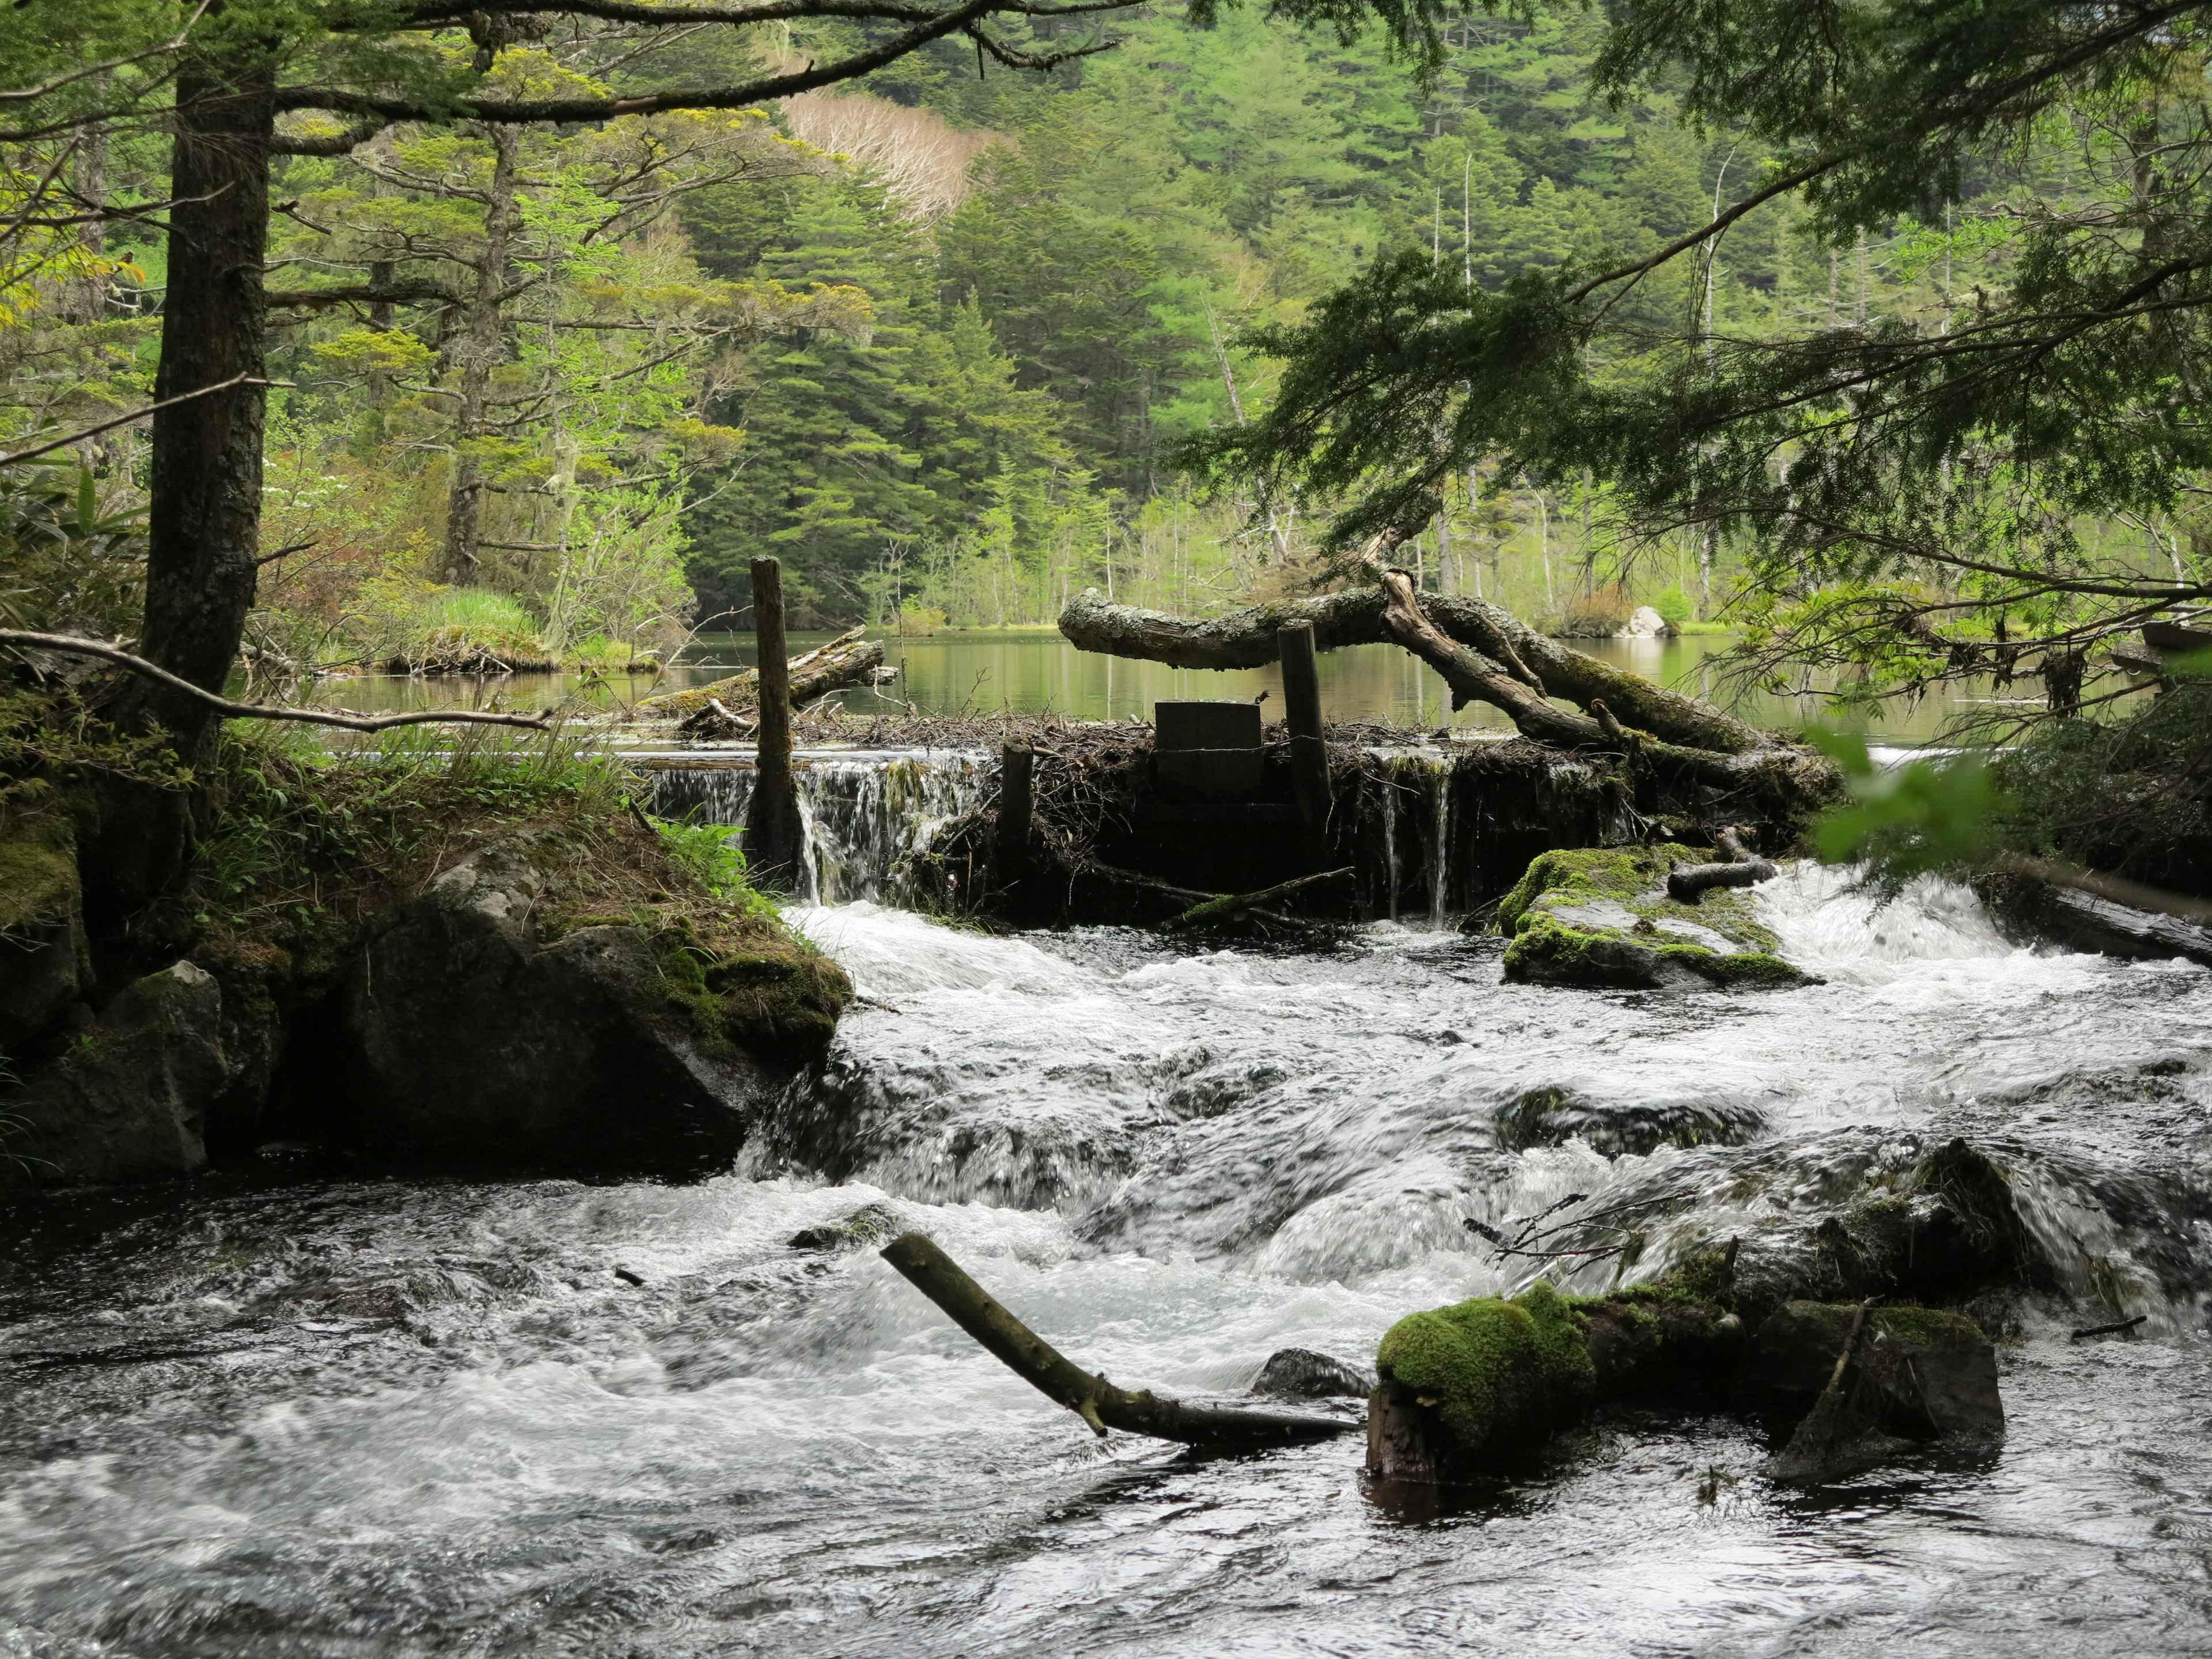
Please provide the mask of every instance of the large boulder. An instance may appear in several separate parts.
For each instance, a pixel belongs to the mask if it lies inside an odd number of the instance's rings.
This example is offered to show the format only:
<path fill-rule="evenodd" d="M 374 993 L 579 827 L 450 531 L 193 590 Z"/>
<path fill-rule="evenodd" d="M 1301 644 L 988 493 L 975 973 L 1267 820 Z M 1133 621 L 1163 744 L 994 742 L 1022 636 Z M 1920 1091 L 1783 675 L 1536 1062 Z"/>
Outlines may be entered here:
<path fill-rule="evenodd" d="M 848 988 L 839 969 L 776 931 L 756 950 L 719 952 L 687 927 L 651 920 L 577 918 L 548 902 L 548 882 L 525 846 L 481 850 L 444 872 L 367 937 L 317 1019 L 286 1057 L 286 1112 L 301 1138 L 336 1141 L 385 1158 L 427 1158 L 512 1167 L 694 1172 L 727 1160 L 742 1141 L 749 1107 L 782 1082 L 789 1063 L 824 1048 Z"/>
<path fill-rule="evenodd" d="M 1709 862 L 1715 854 L 1668 842 L 1646 847 L 1549 850 L 1532 861 L 1519 884 L 1499 902 L 1498 926 L 1510 940 L 1504 961 L 1507 981 L 1582 988 L 1661 989 L 1782 988 L 1810 982 L 1810 977 L 1777 954 L 1777 937 L 1758 920 L 1748 892 L 1730 888 L 1708 892 L 1693 906 L 1669 897 L 1666 878 L 1675 866 Z"/>
<path fill-rule="evenodd" d="M 230 1075 L 220 1042 L 222 995 L 214 977 L 187 961 L 129 985 L 21 1088 L 0 1100 L 0 1181 L 14 1185 L 127 1182 L 190 1174 L 205 1166 L 204 1122 L 208 1106 L 224 1087 Z"/>

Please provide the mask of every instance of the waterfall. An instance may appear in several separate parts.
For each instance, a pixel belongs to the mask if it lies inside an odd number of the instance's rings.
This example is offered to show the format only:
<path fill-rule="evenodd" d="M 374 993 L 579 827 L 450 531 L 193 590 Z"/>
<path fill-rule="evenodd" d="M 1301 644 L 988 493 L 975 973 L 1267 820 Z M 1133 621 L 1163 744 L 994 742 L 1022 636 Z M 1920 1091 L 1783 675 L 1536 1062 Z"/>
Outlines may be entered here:
<path fill-rule="evenodd" d="M 824 905 L 865 900 L 909 908 L 921 908 L 927 878 L 918 860 L 947 823 L 980 804 L 995 769 L 982 754 L 951 750 L 798 757 L 793 775 L 805 837 L 804 871 L 807 902 Z M 655 768 L 652 805 L 657 815 L 678 818 L 695 812 L 710 823 L 742 825 L 756 775 L 750 767 L 662 765 Z"/>

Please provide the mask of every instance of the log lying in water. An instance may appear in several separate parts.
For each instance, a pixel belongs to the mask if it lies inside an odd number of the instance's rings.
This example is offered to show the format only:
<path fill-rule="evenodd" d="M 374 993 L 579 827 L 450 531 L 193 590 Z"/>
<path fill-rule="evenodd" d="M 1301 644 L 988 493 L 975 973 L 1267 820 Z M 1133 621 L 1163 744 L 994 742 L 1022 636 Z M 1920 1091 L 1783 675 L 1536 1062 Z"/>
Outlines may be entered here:
<path fill-rule="evenodd" d="M 875 684 L 884 661 L 883 643 L 864 639 L 864 629 L 856 628 L 824 645 L 788 660 L 791 706 L 799 708 L 834 690 Z M 647 718 L 682 720 L 700 713 L 717 700 L 738 720 L 758 705 L 758 675 L 750 669 L 711 684 L 644 699 L 637 706 L 638 714 Z"/>
<path fill-rule="evenodd" d="M 977 1342 L 1040 1391 L 1082 1418 L 1102 1438 L 1111 1429 L 1191 1445 L 1248 1448 L 1294 1444 L 1335 1436 L 1358 1426 L 1352 1422 L 1305 1414 L 1185 1404 L 1144 1391 L 1132 1394 L 1074 1364 L 1015 1318 L 925 1235 L 908 1231 L 882 1249 L 880 1255 Z"/>
<path fill-rule="evenodd" d="M 1543 693 L 1586 708 L 1601 700 L 1623 726 L 1650 733 L 1666 743 L 1729 755 L 1745 755 L 1775 744 L 1771 736 L 1707 702 L 1674 692 L 1541 635 L 1504 608 L 1480 600 L 1425 595 L 1419 605 L 1444 637 L 1483 655 L 1498 675 L 1515 684 L 1528 684 L 1513 671 L 1517 662 Z M 1196 622 L 1109 602 L 1094 588 L 1070 602 L 1059 621 L 1062 634 L 1079 648 L 1184 667 L 1215 670 L 1261 667 L 1276 661 L 1279 629 L 1297 623 L 1310 623 L 1317 651 L 1365 643 L 1402 642 L 1385 621 L 1386 596 L 1379 586 L 1300 601 L 1272 603 Z"/>
<path fill-rule="evenodd" d="M 1668 896 L 1680 904 L 1697 905 L 1703 893 L 1716 888 L 1747 888 L 1775 878 L 1778 867 L 1749 852 L 1733 829 L 1723 828 L 1716 837 L 1720 860 L 1712 863 L 1676 866 L 1670 870 L 1666 882 Z"/>

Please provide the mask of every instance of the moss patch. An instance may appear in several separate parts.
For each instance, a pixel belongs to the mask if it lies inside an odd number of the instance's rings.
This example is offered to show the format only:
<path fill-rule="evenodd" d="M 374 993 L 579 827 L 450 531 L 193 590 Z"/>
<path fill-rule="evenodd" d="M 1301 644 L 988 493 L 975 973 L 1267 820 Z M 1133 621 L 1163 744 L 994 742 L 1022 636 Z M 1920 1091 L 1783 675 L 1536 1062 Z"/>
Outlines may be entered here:
<path fill-rule="evenodd" d="M 1541 1283 L 1514 1299 L 1486 1297 L 1408 1316 L 1387 1331 L 1376 1352 L 1381 1375 L 1414 1391 L 1422 1404 L 1433 1405 L 1462 1453 L 1474 1463 L 1493 1467 L 1539 1447 L 1549 1436 L 1584 1413 L 1595 1400 L 1595 1374 L 1585 1340 L 1585 1325 L 1573 1302 Z"/>
<path fill-rule="evenodd" d="M 12 814 L 0 830 L 0 933 L 42 926 L 69 915 L 79 904 L 80 890 L 70 820 L 59 811 Z"/>
<path fill-rule="evenodd" d="M 1675 866 L 1711 861 L 1715 854 L 1675 843 L 1637 848 L 1555 849 L 1537 857 L 1498 908 L 1499 927 L 1510 937 L 1504 963 L 1508 981 L 1593 988 L 1655 988 L 1703 983 L 1731 989 L 1779 988 L 1808 982 L 1808 976 L 1777 954 L 1778 937 L 1758 920 L 1751 893 L 1743 890 L 1712 890 L 1695 907 L 1679 903 L 1667 895 L 1666 877 Z"/>

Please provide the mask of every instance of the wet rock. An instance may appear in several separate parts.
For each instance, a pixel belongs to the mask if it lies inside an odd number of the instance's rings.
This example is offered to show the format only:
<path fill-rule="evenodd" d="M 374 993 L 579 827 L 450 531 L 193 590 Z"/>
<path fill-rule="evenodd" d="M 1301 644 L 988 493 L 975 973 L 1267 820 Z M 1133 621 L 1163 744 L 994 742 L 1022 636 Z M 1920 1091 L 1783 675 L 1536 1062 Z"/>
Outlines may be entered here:
<path fill-rule="evenodd" d="M 1753 1139 L 1765 1129 L 1765 1119 L 1754 1109 L 1739 1104 L 1680 1102 L 1622 1104 L 1594 1103 L 1565 1090 L 1547 1088 L 1526 1091 L 1501 1110 L 1495 1121 L 1500 1146 L 1515 1152 L 1539 1146 L 1557 1146 L 1578 1137 L 1601 1156 L 1645 1155 L 1659 1146 L 1735 1145 Z"/>
<path fill-rule="evenodd" d="M 1746 1380 L 1750 1395 L 1784 1419 L 1799 1419 L 1790 1440 L 1770 1467 L 1775 1479 L 1800 1483 L 1826 1482 L 1864 1471 L 1930 1442 L 1984 1444 L 2003 1436 L 2005 1425 L 1993 1347 L 1980 1328 L 1960 1315 L 1907 1305 L 1876 1309 L 1793 1301 L 1775 1311 L 1759 1328 Z"/>
<path fill-rule="evenodd" d="M 1954 1138 L 1899 1170 L 1881 1173 L 1817 1224 L 1762 1242 L 1748 1259 L 1740 1299 L 1747 1312 L 1759 1319 L 1784 1301 L 1855 1302 L 1869 1297 L 1953 1304 L 1997 1287 L 2057 1288 L 2057 1270 L 2018 1211 L 2008 1174 L 1994 1158 L 1964 1140 Z"/>
<path fill-rule="evenodd" d="M 55 812 L 13 815 L 0 830 L 0 1054 L 21 1055 L 26 1045 L 48 1030 L 92 985 L 94 974 L 85 927 L 72 822 L 64 813 Z"/>
<path fill-rule="evenodd" d="M 0 1100 L 0 1183 L 20 1185 L 136 1182 L 192 1173 L 206 1165 L 204 1115 L 230 1076 L 220 1044 L 221 993 L 215 978 L 190 963 L 182 962 L 130 985 L 22 1087 Z"/>
<path fill-rule="evenodd" d="M 1316 1399 L 1366 1396 L 1375 1386 L 1375 1378 L 1363 1370 L 1316 1351 L 1288 1346 L 1272 1354 L 1250 1388 L 1252 1394 L 1295 1399 Z"/>
<path fill-rule="evenodd" d="M 1674 868 L 1705 863 L 1712 854 L 1668 842 L 1649 847 L 1554 850 L 1538 856 L 1498 908 L 1499 927 L 1510 937 L 1504 963 L 1507 981 L 1579 988 L 1655 989 L 1779 988 L 1810 982 L 1808 976 L 1776 954 L 1777 939 L 1756 917 L 1747 894 L 1735 890 L 1706 893 L 1695 906 L 1670 898 L 1665 884 Z"/>
<path fill-rule="evenodd" d="M 384 1157 L 429 1158 L 513 1167 L 695 1172 L 726 1162 L 742 1141 L 747 1109 L 780 1080 L 784 1064 L 826 1044 L 845 986 L 835 967 L 801 951 L 745 958 L 716 957 L 682 928 L 624 921 L 540 926 L 548 885 L 524 847 L 483 849 L 445 872 L 368 938 L 337 989 L 314 1041 L 295 1044 L 294 1115 L 313 1139 L 333 1138 Z"/>
<path fill-rule="evenodd" d="M 841 1220 L 801 1230 L 787 1241 L 788 1248 L 802 1250 L 835 1252 L 882 1245 L 902 1229 L 900 1218 L 887 1205 L 872 1204 L 855 1211 Z"/>

